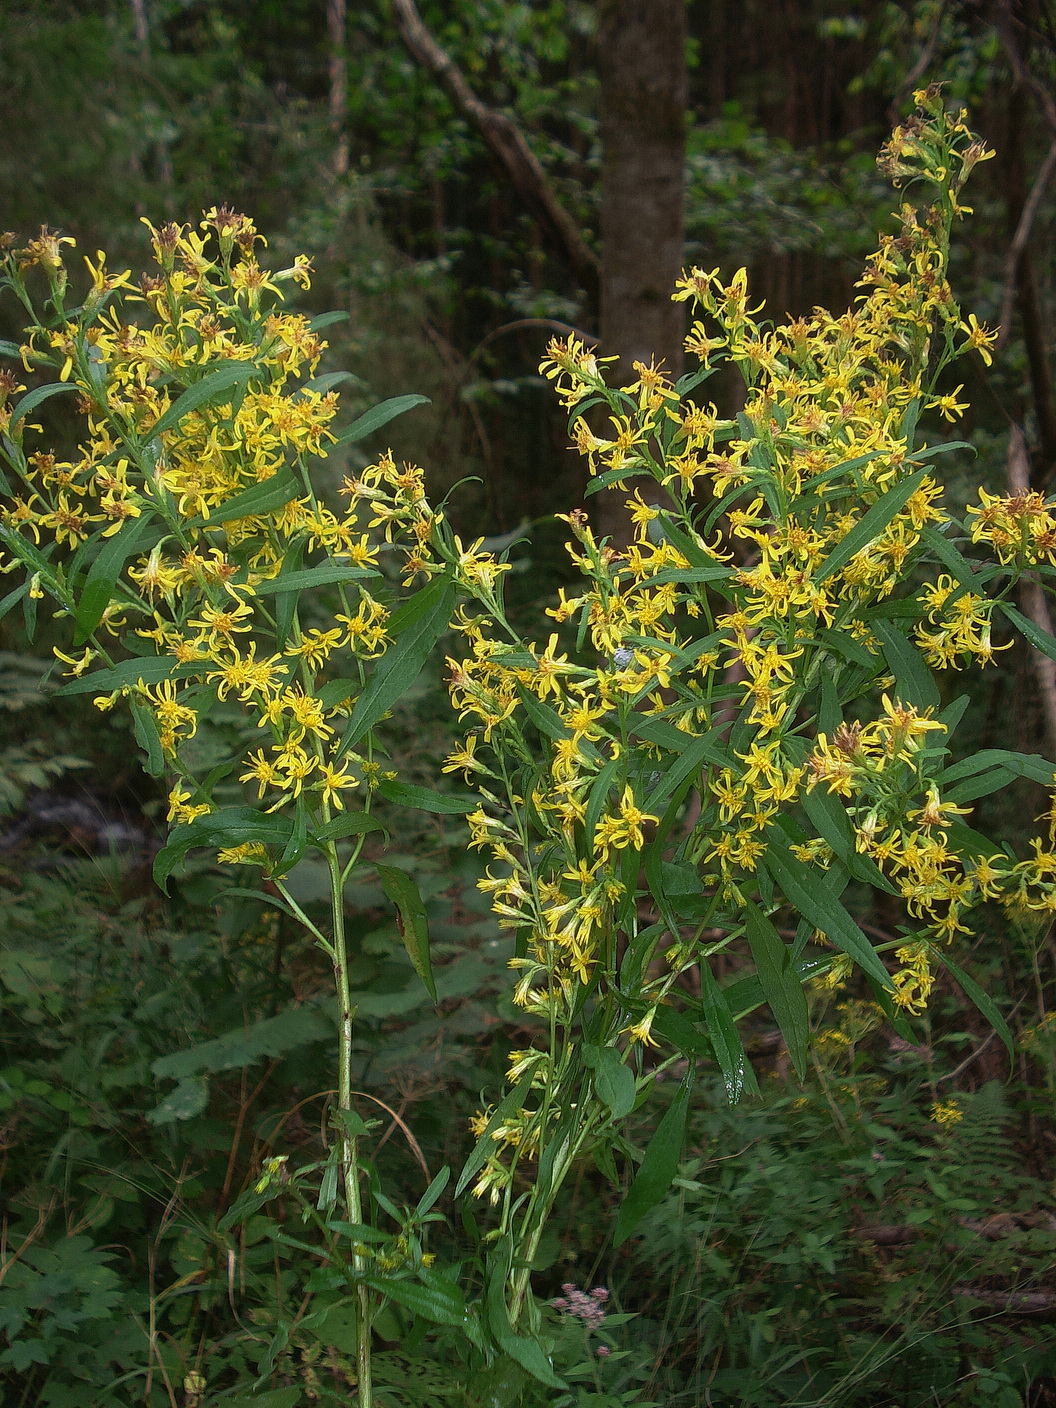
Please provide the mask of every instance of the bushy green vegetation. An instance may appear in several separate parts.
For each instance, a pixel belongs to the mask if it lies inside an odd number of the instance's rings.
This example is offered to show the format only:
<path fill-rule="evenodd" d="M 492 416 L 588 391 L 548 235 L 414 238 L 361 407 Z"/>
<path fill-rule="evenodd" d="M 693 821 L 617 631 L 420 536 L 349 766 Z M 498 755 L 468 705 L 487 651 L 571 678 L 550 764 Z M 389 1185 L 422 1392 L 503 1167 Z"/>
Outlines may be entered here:
<path fill-rule="evenodd" d="M 0 305 L 11 383 L 0 386 L 6 463 L 44 498 L 5 516 L 5 542 L 30 568 L 0 603 L 0 993 L 0 1396 L 14 1404 L 278 1408 L 368 1400 L 379 1408 L 659 1408 L 668 1404 L 1046 1408 L 1056 1401 L 1052 865 L 1033 818 L 1049 823 L 1056 692 L 1048 608 L 1054 428 L 1044 181 L 1016 263 L 1006 249 L 1045 146 L 1052 40 L 1044 11 L 923 2 L 854 12 L 807 4 L 778 24 L 752 6 L 691 4 L 686 256 L 702 372 L 607 388 L 587 347 L 598 307 L 487 159 L 475 127 L 400 44 L 388 5 L 328 9 L 348 40 L 339 54 L 314 9 L 263 3 L 68 7 L 34 0 L 0 15 L 0 168 L 13 290 L 29 270 L 35 351 L 19 371 L 26 307 Z M 420 10 L 475 91 L 523 124 L 556 195 L 596 248 L 601 155 L 591 6 L 482 3 Z M 223 200 L 253 211 L 272 239 L 265 262 L 307 285 L 281 335 L 224 256 L 179 291 L 184 322 L 149 284 L 167 375 L 138 371 L 129 329 L 99 316 L 121 282 L 60 278 L 49 223 L 138 267 L 146 214 L 163 269 L 169 218 L 212 205 L 214 234 L 249 236 Z M 922 150 L 874 148 L 921 75 L 948 80 L 924 96 L 928 119 L 965 98 L 1000 157 L 972 180 L 977 217 L 947 244 L 935 207 L 886 227 L 890 177 Z M 661 480 L 675 501 L 643 502 L 627 558 L 612 558 L 574 514 L 571 570 L 551 510 L 569 511 L 587 481 L 568 452 L 538 355 L 556 332 L 543 368 L 563 395 L 586 471 L 631 490 Z M 89 415 L 94 466 L 129 453 L 104 505 L 120 534 L 66 532 L 48 466 L 21 458 L 29 420 L 69 455 Z M 254 648 L 321 705 L 313 763 L 300 721 L 237 703 L 240 636 L 215 622 L 230 581 L 254 603 Z M 849 337 L 845 483 L 814 409 L 842 414 L 817 367 L 841 351 L 816 299 L 842 309 L 878 225 L 896 232 L 869 269 L 887 293 Z M 220 670 L 225 686 L 135 678 L 175 631 Z M 224 570 L 214 579 L 147 550 L 164 530 L 187 535 Z M 806 576 L 759 569 L 780 534 L 802 535 Z M 309 318 L 336 303 L 326 361 L 299 365 Z M 235 493 L 243 509 L 236 534 L 195 516 Z M 293 417 L 308 440 L 267 460 L 266 436 Z M 78 674 L 93 667 L 116 701 L 100 719 Z M 344 393 L 328 460 L 313 461 L 338 382 Z M 78 384 L 81 397 L 32 398 L 40 372 Z M 354 545 L 355 511 L 380 498 L 392 508 Z M 951 217 L 960 191 L 954 164 L 930 173 Z M 786 502 L 789 421 L 807 459 Z M 747 287 L 770 295 L 777 325 L 753 322 Z M 274 469 L 302 476 L 296 495 L 267 498 Z M 958 737 L 953 771 L 932 735 L 938 720 Z M 384 456 L 380 425 L 429 482 Z M 1012 319 L 998 349 L 973 316 Z M 221 332 L 187 334 L 212 298 Z M 166 598 L 153 646 L 131 637 Z M 483 758 L 489 794 L 464 826 Z M 800 589 L 794 638 L 779 592 Z M 895 725 L 925 744 L 884 751 Z M 345 984 L 356 1012 L 350 1040 L 340 1019 Z M 968 659 L 994 663 L 964 693 Z M 946 423 L 970 399 L 960 445 Z M 348 639 L 326 641 L 360 602 Z"/>

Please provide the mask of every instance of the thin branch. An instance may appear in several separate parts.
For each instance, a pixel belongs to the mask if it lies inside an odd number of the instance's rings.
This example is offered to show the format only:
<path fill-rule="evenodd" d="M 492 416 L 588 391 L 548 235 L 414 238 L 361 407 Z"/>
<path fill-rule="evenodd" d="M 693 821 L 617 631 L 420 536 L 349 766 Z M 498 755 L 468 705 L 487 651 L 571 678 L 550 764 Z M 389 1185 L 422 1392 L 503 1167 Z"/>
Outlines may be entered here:
<path fill-rule="evenodd" d="M 946 10 L 945 0 L 938 8 L 931 33 L 916 61 L 904 77 L 898 92 L 889 109 L 889 120 L 893 125 L 900 120 L 902 105 L 906 96 L 912 92 L 919 80 L 924 74 L 934 58 L 936 48 Z"/>
<path fill-rule="evenodd" d="M 1004 288 L 998 321 L 999 329 L 998 348 L 1002 347 L 1009 334 L 1019 278 L 1020 263 L 1029 243 L 1033 227 L 1051 180 L 1056 171 L 1056 139 L 1054 139 L 1037 173 L 1026 201 L 1023 206 L 1016 229 L 1005 260 Z"/>
<path fill-rule="evenodd" d="M 527 210 L 561 250 L 579 280 L 593 297 L 598 289 L 599 267 L 597 258 L 584 239 L 580 229 L 559 200 L 546 173 L 520 129 L 508 116 L 484 103 L 473 91 L 463 74 L 427 28 L 413 0 L 391 0 L 402 39 L 414 58 L 433 75 L 459 112 L 477 128 Z"/>

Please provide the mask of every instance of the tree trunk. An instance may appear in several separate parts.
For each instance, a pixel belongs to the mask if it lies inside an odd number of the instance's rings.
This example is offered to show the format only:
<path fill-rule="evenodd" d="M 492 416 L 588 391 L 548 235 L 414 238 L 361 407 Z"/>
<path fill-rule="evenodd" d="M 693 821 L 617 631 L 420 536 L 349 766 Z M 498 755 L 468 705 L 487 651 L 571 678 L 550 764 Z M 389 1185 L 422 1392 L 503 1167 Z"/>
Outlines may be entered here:
<path fill-rule="evenodd" d="M 623 384 L 636 380 L 632 362 L 657 360 L 673 378 L 681 374 L 684 309 L 670 300 L 683 259 L 685 138 L 687 95 L 685 0 L 598 0 L 598 68 L 601 94 L 602 202 L 601 352 L 622 358 L 616 369 Z M 597 519 L 600 530 L 626 542 L 629 528 L 621 490 L 598 495 Z"/>
<path fill-rule="evenodd" d="M 328 104 L 329 120 L 334 142 L 333 162 L 335 174 L 340 178 L 348 172 L 349 148 L 346 127 L 347 103 L 347 0 L 327 0 L 327 19 L 329 58 L 329 87 Z"/>

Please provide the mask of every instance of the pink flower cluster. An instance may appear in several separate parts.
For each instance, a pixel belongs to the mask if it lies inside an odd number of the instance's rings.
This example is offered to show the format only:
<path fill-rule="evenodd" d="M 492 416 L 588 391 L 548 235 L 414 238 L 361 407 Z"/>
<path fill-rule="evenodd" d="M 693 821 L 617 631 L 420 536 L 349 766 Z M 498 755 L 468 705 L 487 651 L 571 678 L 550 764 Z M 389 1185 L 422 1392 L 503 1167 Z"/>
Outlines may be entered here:
<path fill-rule="evenodd" d="M 564 1295 L 555 1299 L 552 1303 L 553 1307 L 568 1316 L 580 1320 L 589 1331 L 599 1327 L 605 1317 L 604 1305 L 610 1296 L 608 1290 L 603 1287 L 596 1287 L 588 1293 L 580 1290 L 572 1283 L 562 1284 Z"/>

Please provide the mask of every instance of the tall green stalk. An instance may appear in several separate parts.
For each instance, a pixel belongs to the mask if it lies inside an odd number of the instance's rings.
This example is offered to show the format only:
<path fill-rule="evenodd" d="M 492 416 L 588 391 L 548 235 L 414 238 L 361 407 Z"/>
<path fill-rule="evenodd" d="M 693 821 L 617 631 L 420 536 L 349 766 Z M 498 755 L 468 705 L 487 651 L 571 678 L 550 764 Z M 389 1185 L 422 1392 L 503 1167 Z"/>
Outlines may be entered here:
<path fill-rule="evenodd" d="M 342 1114 L 352 1112 L 351 1051 L 353 1013 L 350 994 L 343 902 L 343 872 L 336 848 L 331 842 L 327 856 L 330 875 L 333 943 L 332 961 L 339 1006 L 339 1072 L 338 1109 Z M 356 1333 L 357 1350 L 356 1355 L 360 1408 L 373 1408 L 371 1346 L 372 1312 L 369 1288 L 360 1280 L 356 1287 L 357 1324 Z M 340 1133 L 345 1203 L 350 1223 L 363 1222 L 357 1140 L 346 1121 L 342 1119 Z M 359 1250 L 353 1250 L 353 1266 L 358 1275 L 365 1271 L 365 1262 Z"/>

